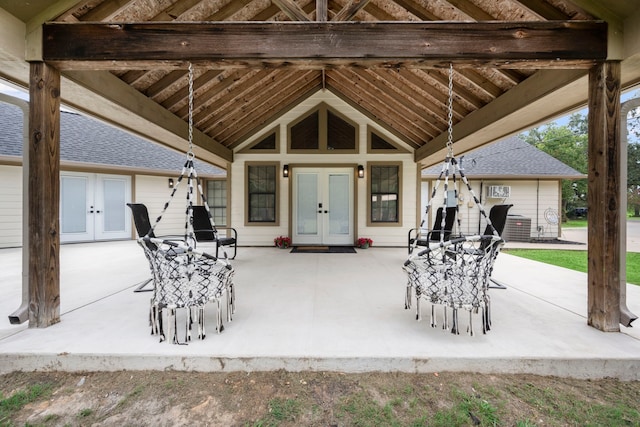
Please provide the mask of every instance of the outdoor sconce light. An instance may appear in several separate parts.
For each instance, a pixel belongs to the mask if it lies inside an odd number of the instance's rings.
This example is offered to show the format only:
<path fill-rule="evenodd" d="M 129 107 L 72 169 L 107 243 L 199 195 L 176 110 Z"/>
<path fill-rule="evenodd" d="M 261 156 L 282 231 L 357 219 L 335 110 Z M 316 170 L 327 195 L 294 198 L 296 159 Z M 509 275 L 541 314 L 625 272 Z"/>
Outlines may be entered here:
<path fill-rule="evenodd" d="M 364 178 L 364 166 L 362 165 L 358 165 L 357 169 L 358 177 L 359 178 Z"/>
<path fill-rule="evenodd" d="M 285 164 L 283 167 L 283 176 L 284 178 L 288 178 L 289 176 L 289 165 Z"/>
<path fill-rule="evenodd" d="M 168 186 L 171 190 L 174 186 L 174 182 L 173 178 L 169 178 L 168 181 Z"/>

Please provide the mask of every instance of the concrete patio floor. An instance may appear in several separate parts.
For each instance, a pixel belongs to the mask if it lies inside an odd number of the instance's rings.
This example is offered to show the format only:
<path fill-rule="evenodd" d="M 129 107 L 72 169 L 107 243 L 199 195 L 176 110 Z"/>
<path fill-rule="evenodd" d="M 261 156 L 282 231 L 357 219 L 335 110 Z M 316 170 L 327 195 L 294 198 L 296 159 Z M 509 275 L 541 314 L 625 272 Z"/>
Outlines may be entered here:
<path fill-rule="evenodd" d="M 483 336 L 479 321 L 475 319 L 476 336 L 465 335 L 467 315 L 461 315 L 461 336 L 429 327 L 429 304 L 423 304 L 423 321 L 415 321 L 415 308 L 404 310 L 405 275 L 401 267 L 407 256 L 406 249 L 373 247 L 354 254 L 316 254 L 294 253 L 274 248 L 241 247 L 233 264 L 236 270 L 237 310 L 232 323 L 225 323 L 225 331 L 216 335 L 213 305 L 207 309 L 207 338 L 176 346 L 150 335 L 147 316 L 150 293 L 133 293 L 134 288 L 149 276 L 147 261 L 135 241 L 63 245 L 61 251 L 61 322 L 46 329 L 28 329 L 26 324 L 10 325 L 7 316 L 21 304 L 21 249 L 0 249 L 0 292 L 0 373 L 21 370 L 105 371 L 150 369 L 157 370 L 240 371 L 265 370 L 400 371 L 411 372 L 470 371 L 484 373 L 527 373 L 585 378 L 614 377 L 627 380 L 640 380 L 640 328 L 622 328 L 620 333 L 603 333 L 587 325 L 587 275 L 503 254 L 498 257 L 493 278 L 507 285 L 507 289 L 491 289 L 493 329 Z M 636 314 L 640 314 L 640 286 L 627 286 L 628 307 Z"/>

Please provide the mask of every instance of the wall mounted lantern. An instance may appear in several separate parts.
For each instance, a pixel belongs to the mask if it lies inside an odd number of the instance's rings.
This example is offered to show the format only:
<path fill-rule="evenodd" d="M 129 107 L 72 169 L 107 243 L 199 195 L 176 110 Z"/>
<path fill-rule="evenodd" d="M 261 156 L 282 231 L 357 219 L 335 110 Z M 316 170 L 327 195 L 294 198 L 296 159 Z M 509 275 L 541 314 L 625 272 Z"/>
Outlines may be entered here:
<path fill-rule="evenodd" d="M 289 165 L 285 164 L 283 167 L 283 176 L 284 178 L 288 178 L 289 176 Z"/>
<path fill-rule="evenodd" d="M 359 178 L 364 178 L 364 166 L 362 165 L 358 165 L 357 169 L 358 177 Z"/>

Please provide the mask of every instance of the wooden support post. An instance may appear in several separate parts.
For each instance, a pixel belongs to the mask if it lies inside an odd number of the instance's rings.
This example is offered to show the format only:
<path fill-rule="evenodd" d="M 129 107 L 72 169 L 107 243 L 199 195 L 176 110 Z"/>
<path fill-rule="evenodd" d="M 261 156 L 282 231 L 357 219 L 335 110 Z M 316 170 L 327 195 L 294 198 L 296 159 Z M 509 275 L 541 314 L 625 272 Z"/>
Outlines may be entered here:
<path fill-rule="evenodd" d="M 619 269 L 621 252 L 620 245 L 620 206 L 619 202 L 620 160 L 619 128 L 620 106 L 620 89 L 621 67 L 618 61 L 608 61 L 597 64 L 589 72 L 589 105 L 588 126 L 589 138 L 588 161 L 588 202 L 589 210 L 588 233 L 588 324 L 602 331 L 620 331 L 620 294 Z"/>
<path fill-rule="evenodd" d="M 29 237 L 29 327 L 47 327 L 60 321 L 59 200 L 60 186 L 59 182 L 60 160 L 59 154 L 60 140 L 60 72 L 42 62 L 35 62 L 30 64 L 29 159 L 29 211 L 28 215 Z"/>

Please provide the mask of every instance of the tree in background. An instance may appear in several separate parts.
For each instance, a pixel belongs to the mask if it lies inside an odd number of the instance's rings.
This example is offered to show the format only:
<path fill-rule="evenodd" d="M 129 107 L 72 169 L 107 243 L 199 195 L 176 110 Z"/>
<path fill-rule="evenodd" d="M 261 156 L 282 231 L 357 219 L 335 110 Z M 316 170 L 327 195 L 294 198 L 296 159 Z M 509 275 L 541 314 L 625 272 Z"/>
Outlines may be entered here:
<path fill-rule="evenodd" d="M 586 175 L 588 166 L 587 158 L 588 138 L 588 127 L 586 115 L 574 114 L 570 117 L 568 125 L 560 126 L 554 122 L 541 127 L 535 128 L 521 135 L 522 139 L 578 171 Z M 587 183 L 586 178 L 574 181 L 568 180 L 562 180 L 562 219 L 566 220 L 567 213 L 572 211 L 577 207 L 586 207 Z"/>

